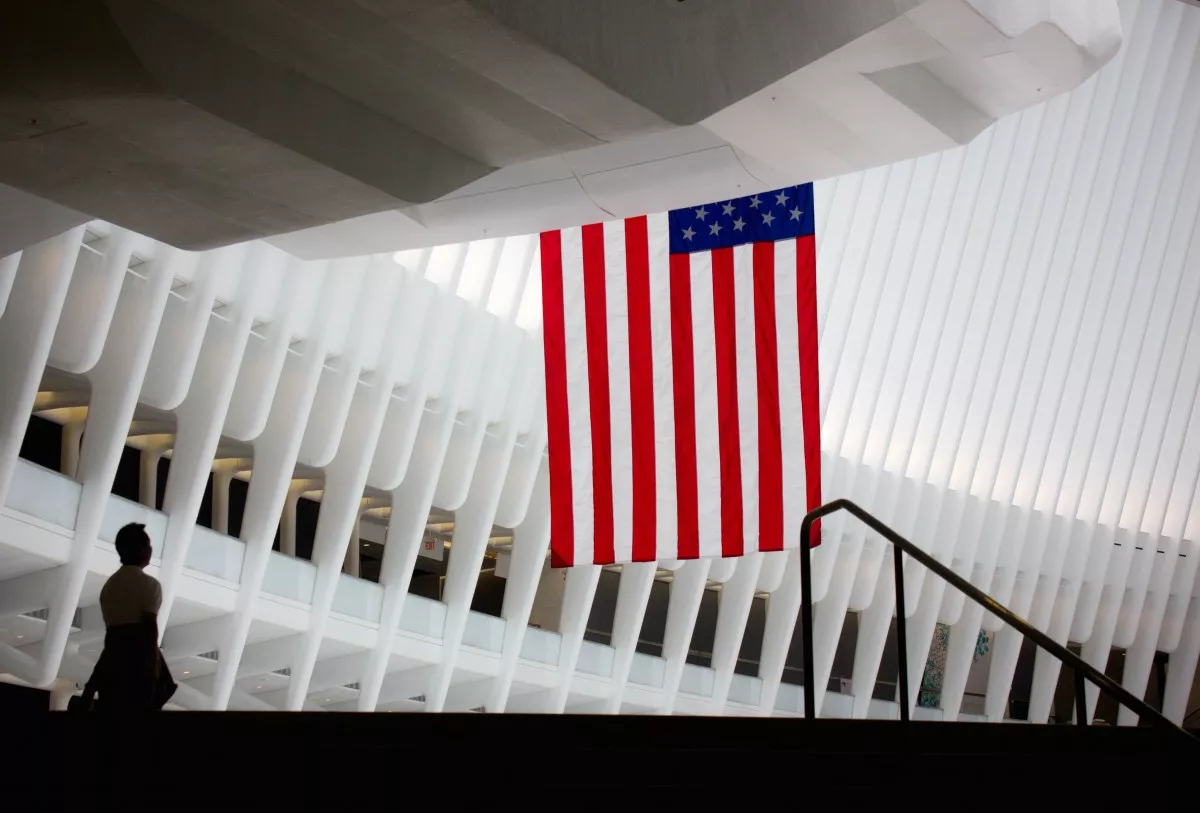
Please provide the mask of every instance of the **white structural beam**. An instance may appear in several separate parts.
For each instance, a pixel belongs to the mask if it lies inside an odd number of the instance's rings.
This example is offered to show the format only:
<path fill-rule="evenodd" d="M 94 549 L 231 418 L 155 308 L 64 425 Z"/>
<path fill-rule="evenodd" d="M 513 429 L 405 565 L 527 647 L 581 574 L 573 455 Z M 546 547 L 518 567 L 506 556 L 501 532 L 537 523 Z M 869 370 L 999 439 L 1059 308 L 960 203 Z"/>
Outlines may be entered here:
<path fill-rule="evenodd" d="M 361 510 L 361 501 L 375 447 L 393 390 L 400 353 L 382 356 L 369 392 L 355 392 L 337 451 L 326 471 L 327 482 L 313 548 L 313 557 L 317 570 L 308 629 L 289 684 L 288 709 L 299 710 L 307 696 L 308 684 L 317 659 L 351 529 Z M 391 268 L 384 294 L 386 328 L 383 347 L 403 346 L 406 339 L 412 342 L 412 326 L 417 319 L 412 300 L 403 296 L 407 286 Z M 357 373 L 351 380 L 357 382 Z"/>
<path fill-rule="evenodd" d="M 730 686 L 740 653 L 744 632 L 755 594 L 763 561 L 763 554 L 751 554 L 738 560 L 737 569 L 729 580 L 724 583 L 720 597 L 718 616 L 714 639 L 711 667 L 714 671 L 714 686 L 710 704 L 711 713 L 718 715 L 723 713 L 728 699 Z"/>
<path fill-rule="evenodd" d="M 10 485 L 28 418 L 49 353 L 84 231 L 80 228 L 30 247 L 21 252 L 6 299 L 4 318 L 0 319 L 0 343 L 5 349 L 0 361 L 0 497 L 1 504 Z"/>
<path fill-rule="evenodd" d="M 421 473 L 406 479 L 392 494 L 392 510 L 381 569 L 380 583 L 385 587 L 377 640 L 365 669 L 360 696 L 360 710 L 373 710 L 382 687 L 393 644 L 392 635 L 400 619 L 432 503 L 436 480 L 435 473 L 440 469 L 454 424 L 454 412 L 439 409 L 425 415 L 422 426 L 428 426 L 432 437 L 425 440 L 414 452 L 410 466 L 412 471 Z"/>
<path fill-rule="evenodd" d="M 455 364 L 467 350 L 455 329 L 463 314 L 461 305 L 441 306 L 433 314 L 433 318 L 448 329 L 432 333 L 431 346 L 422 346 L 421 357 L 412 359 L 403 403 L 390 409 L 383 428 L 399 445 L 395 453 L 405 461 L 395 466 L 390 478 L 393 482 L 392 507 L 380 576 L 384 594 L 376 642 L 368 658 L 361 683 L 358 710 L 375 710 L 393 648 L 393 635 L 402 613 L 441 470 L 455 424 L 456 402 L 452 397 L 440 401 L 432 411 L 426 412 L 425 407 L 439 364 Z M 422 310 L 428 309 L 435 287 L 430 284 L 423 286 Z M 424 254 L 416 267 L 422 272 L 429 272 L 433 254 Z"/>
<path fill-rule="evenodd" d="M 798 551 L 790 551 L 782 565 L 782 578 L 778 587 L 767 599 L 766 614 L 759 670 L 761 684 L 758 714 L 766 716 L 773 714 L 788 654 L 791 649 L 802 598 Z"/>
<path fill-rule="evenodd" d="M 268 252 L 265 248 L 249 252 L 242 246 L 210 254 L 197 272 L 214 276 L 238 274 L 238 294 L 226 318 L 207 318 L 207 327 L 187 394 L 178 408 L 178 428 L 173 448 L 163 508 L 168 520 L 163 546 L 161 576 L 163 600 L 159 615 L 162 623 L 168 621 L 191 541 L 240 365 L 252 325 L 258 290 L 264 275 L 260 266 Z"/>
<path fill-rule="evenodd" d="M 500 665 L 492 685 L 492 691 L 485 704 L 487 711 L 497 713 L 505 711 L 537 591 L 538 583 L 543 574 L 549 548 L 550 530 L 548 467 L 544 466 L 540 469 L 532 500 L 523 522 L 514 529 L 514 540 L 506 583 L 502 611 L 506 623 Z"/>
<path fill-rule="evenodd" d="M 329 315 L 318 313 L 314 318 L 312 332 L 300 354 L 286 358 L 263 431 L 255 443 L 254 465 L 243 515 L 241 535 L 246 547 L 236 608 L 229 620 L 220 646 L 224 656 L 220 662 L 212 697 L 213 709 L 224 708 L 233 689 L 269 559 L 274 536 L 282 512 L 291 520 L 281 527 L 281 548 L 290 548 L 290 556 L 295 554 L 295 507 L 302 488 L 311 482 L 292 480 L 302 438 L 326 356 Z M 320 286 L 322 300 L 331 297 L 336 280 L 333 273 L 310 274 Z M 300 280 L 288 280 L 295 286 Z"/>
<path fill-rule="evenodd" d="M 640 562 L 624 565 L 620 578 L 611 639 L 611 645 L 614 651 L 614 660 L 610 683 L 609 694 L 604 703 L 604 713 L 615 714 L 620 712 L 629 674 L 654 580 L 656 569 L 656 562 Z"/>
<path fill-rule="evenodd" d="M 544 710 L 554 713 L 561 713 L 565 710 L 570 694 L 589 616 L 601 570 L 599 566 L 573 567 L 567 575 L 559 627 L 561 639 L 556 682 L 547 699 L 548 705 Z"/>
<path fill-rule="evenodd" d="M 672 581 L 662 653 L 665 669 L 662 689 L 663 699 L 659 711 L 665 715 L 673 712 L 696 620 L 707 581 L 711 560 L 701 559 L 684 563 L 675 573 Z"/>
<path fill-rule="evenodd" d="M 478 578 L 480 566 L 502 496 L 505 475 L 508 471 L 517 437 L 516 415 L 529 395 L 535 368 L 534 355 L 538 349 L 527 343 L 520 353 L 522 357 L 519 368 L 510 379 L 513 394 L 508 399 L 506 430 L 499 436 L 482 438 L 483 446 L 470 491 L 456 515 L 454 543 L 445 583 L 444 596 L 448 609 L 443 636 L 443 660 L 435 675 L 427 701 L 427 708 L 432 711 L 440 710 L 452 678 L 456 657 L 467 620 L 467 615 Z M 473 420 L 486 427 L 486 421 L 477 416 Z"/>

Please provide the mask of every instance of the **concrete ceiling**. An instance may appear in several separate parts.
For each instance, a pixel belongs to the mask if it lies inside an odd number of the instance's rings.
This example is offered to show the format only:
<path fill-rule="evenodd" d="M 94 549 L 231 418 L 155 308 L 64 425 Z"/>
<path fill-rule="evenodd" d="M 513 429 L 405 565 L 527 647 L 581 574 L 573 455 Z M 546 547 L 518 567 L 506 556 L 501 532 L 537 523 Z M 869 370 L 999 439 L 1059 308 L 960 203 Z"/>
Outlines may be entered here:
<path fill-rule="evenodd" d="M 843 172 L 953 146 L 968 140 L 998 117 L 1075 86 L 1109 58 L 1121 40 L 1112 0 L 1053 0 L 1016 17 L 990 0 L 843 0 L 819 2 L 688 0 L 350 0 L 21 0 L 0 9 L 0 182 L 187 249 L 283 235 L 277 244 L 302 256 L 327 256 L 517 233 L 677 205 Z"/>

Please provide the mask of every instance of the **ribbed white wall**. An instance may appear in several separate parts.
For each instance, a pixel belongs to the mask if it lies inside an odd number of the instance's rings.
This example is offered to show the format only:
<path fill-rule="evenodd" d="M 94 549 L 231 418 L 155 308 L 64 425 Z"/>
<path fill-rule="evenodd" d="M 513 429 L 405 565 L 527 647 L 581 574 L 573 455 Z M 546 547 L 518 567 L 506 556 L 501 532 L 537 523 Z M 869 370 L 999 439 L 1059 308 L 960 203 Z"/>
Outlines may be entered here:
<path fill-rule="evenodd" d="M 23 423 L 44 365 L 89 375 L 93 387 L 73 521 L 57 521 L 23 482 L 13 442 L 0 445 L 0 545 L 35 553 L 55 567 L 0 581 L 0 617 L 48 607 L 50 616 L 36 640 L 0 645 L 0 670 L 39 683 L 86 672 L 85 630 L 71 631 L 75 610 L 94 601 L 93 582 L 111 566 L 109 491 L 136 401 L 175 413 L 173 456 L 165 512 L 144 511 L 160 537 L 167 653 L 176 659 L 218 649 L 215 673 L 185 681 L 179 702 L 192 707 L 307 707 L 329 688 L 354 683 L 353 708 L 445 708 L 795 712 L 780 681 L 801 598 L 795 554 L 658 564 L 674 573 L 662 659 L 634 653 L 655 569 L 628 567 L 622 575 L 611 650 L 582 641 L 599 570 L 581 567 L 568 573 L 552 663 L 532 666 L 527 631 L 548 543 L 536 239 L 523 237 L 308 264 L 259 242 L 191 256 L 96 222 L 87 237 L 77 230 L 0 262 L 0 339 L 22 350 L 0 361 L 0 413 L 6 431 Z M 1165 711 L 1181 719 L 1200 651 L 1196 489 L 1200 466 L 1199 243 L 1200 157 L 1194 158 L 1200 110 L 1200 10 L 1169 0 L 1121 3 L 1126 42 L 1116 60 L 1078 90 L 1001 122 L 964 148 L 822 182 L 817 186 L 822 410 L 826 497 L 849 496 L 1061 641 L 1081 643 L 1086 659 L 1103 669 L 1113 646 L 1127 649 L 1124 685 L 1143 695 L 1155 650 L 1171 653 Z M 847 610 L 861 611 L 852 687 L 837 713 L 867 716 L 892 614 L 894 587 L 881 542 L 835 516 L 815 556 L 817 695 L 821 703 Z M 919 681 L 936 623 L 952 625 L 941 706 L 946 718 L 958 715 L 979 630 L 998 623 L 913 567 L 907 578 L 910 683 Z M 276 607 L 274 528 L 297 485 L 297 464 L 322 472 L 322 508 L 312 564 L 295 563 L 303 594 L 285 609 Z M 457 512 L 441 627 L 431 639 L 406 635 L 401 619 L 416 611 L 407 591 L 425 522 L 432 507 Z M 347 627 L 343 597 L 357 588 L 340 574 L 367 486 L 391 495 L 381 586 L 356 628 Z M 252 470 L 241 546 L 194 528 L 200 499 L 213 466 Z M 468 609 L 493 524 L 516 529 L 500 630 L 492 648 L 480 644 L 484 622 Z M 710 581 L 723 584 L 711 669 L 684 665 L 703 590 Z M 755 590 L 770 592 L 758 680 L 733 674 Z M 985 707 L 993 720 L 1004 715 L 1020 639 L 998 631 Z M 1057 663 L 1039 656 L 1030 717 L 1048 717 Z M 213 545 L 225 545 L 229 571 L 214 594 L 193 562 Z M 32 531 L 31 516 L 71 541 L 61 551 Z M 230 463 L 221 449 L 232 439 L 253 444 L 253 456 Z M 253 678 L 286 667 L 291 675 L 256 695 Z M 177 621 L 176 600 L 209 610 Z M 580 663 L 593 655 L 607 663 L 599 680 Z"/>
<path fill-rule="evenodd" d="M 818 186 L 823 445 L 831 460 L 825 494 L 851 497 L 1060 640 L 1083 642 L 1086 659 L 1104 669 L 1111 645 L 1128 649 L 1124 683 L 1138 695 L 1144 691 L 1154 651 L 1177 652 L 1196 590 L 1197 476 L 1200 471 L 1200 414 L 1195 410 L 1200 371 L 1200 335 L 1195 317 L 1200 287 L 1200 240 L 1193 246 L 1200 192 L 1197 146 L 1200 13 L 1177 2 L 1122 2 L 1126 43 L 1116 60 L 1077 91 L 1002 121 L 967 147 L 836 179 Z M 880 569 L 881 545 L 833 520 L 818 577 L 818 646 L 834 646 L 845 608 L 863 611 L 853 680 L 874 680 L 893 600 L 890 569 Z M 953 624 L 942 705 L 950 713 L 958 707 L 979 628 L 996 629 L 996 621 L 914 572 L 913 642 L 928 642 L 935 621 Z M 993 656 L 987 710 L 1000 714 L 1011 682 L 1020 637 L 1003 630 Z M 1039 655 L 1031 718 L 1048 715 L 1058 665 Z M 1172 662 L 1191 674 L 1198 642 L 1194 633 Z M 1178 679 L 1168 702 L 1177 717 L 1187 689 Z M 913 657 L 915 681 L 924 660 Z"/>

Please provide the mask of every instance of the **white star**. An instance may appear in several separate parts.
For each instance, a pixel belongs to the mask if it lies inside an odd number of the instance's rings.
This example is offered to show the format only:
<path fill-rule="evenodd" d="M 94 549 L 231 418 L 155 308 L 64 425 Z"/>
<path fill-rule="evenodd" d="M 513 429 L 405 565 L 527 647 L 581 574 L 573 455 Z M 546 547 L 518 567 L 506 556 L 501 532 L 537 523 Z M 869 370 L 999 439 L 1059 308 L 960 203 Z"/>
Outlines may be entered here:
<path fill-rule="evenodd" d="M 735 206 L 730 202 L 722 205 L 724 215 L 732 217 Z"/>
<path fill-rule="evenodd" d="M 790 211 L 791 215 L 790 219 L 798 221 L 803 213 L 798 207 L 791 209 Z"/>
<path fill-rule="evenodd" d="M 744 229 L 745 223 L 741 218 L 738 218 L 733 221 L 734 231 L 740 231 Z"/>
<path fill-rule="evenodd" d="M 759 197 L 756 195 L 750 198 L 751 208 L 757 209 L 760 204 Z"/>
<path fill-rule="evenodd" d="M 788 197 L 785 191 L 781 191 L 776 195 L 777 203 L 782 206 L 786 204 Z"/>
<path fill-rule="evenodd" d="M 697 218 L 702 221 L 704 220 L 708 213 L 705 207 L 702 206 L 694 211 Z"/>
<path fill-rule="evenodd" d="M 763 220 L 764 224 L 770 227 L 775 219 L 773 215 L 769 212 L 763 215 Z"/>
<path fill-rule="evenodd" d="M 688 229 L 683 230 L 683 238 L 690 241 L 694 237 L 695 233 L 691 227 L 686 228 Z"/>
<path fill-rule="evenodd" d="M 710 226 L 710 235 L 718 235 L 722 228 L 722 227 L 719 223 L 715 223 Z"/>

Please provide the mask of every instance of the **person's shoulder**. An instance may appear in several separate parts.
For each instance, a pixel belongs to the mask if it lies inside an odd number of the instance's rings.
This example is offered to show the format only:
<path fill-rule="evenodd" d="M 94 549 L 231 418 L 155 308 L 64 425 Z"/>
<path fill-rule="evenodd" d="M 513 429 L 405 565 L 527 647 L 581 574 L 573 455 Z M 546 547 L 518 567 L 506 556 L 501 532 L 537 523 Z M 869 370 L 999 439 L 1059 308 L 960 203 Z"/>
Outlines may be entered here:
<path fill-rule="evenodd" d="M 122 568 L 119 568 L 109 575 L 105 581 L 101 591 L 102 593 L 106 590 L 115 589 L 125 577 Z"/>
<path fill-rule="evenodd" d="M 118 570 L 111 574 L 106 580 L 100 591 L 99 598 L 103 606 L 115 600 L 129 589 L 128 577 L 123 568 L 118 568 Z"/>

